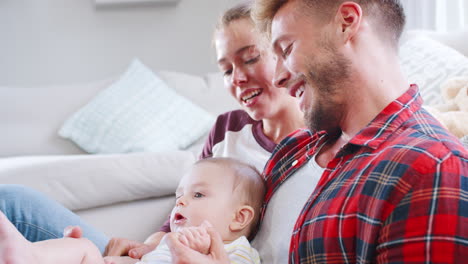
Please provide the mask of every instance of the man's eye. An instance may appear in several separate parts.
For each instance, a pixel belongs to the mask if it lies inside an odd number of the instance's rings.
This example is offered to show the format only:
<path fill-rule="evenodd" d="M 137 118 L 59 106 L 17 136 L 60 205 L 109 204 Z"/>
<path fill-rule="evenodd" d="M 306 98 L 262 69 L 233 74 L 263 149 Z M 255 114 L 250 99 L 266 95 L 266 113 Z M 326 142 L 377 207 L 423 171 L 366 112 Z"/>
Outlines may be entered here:
<path fill-rule="evenodd" d="M 290 54 L 292 48 L 292 44 L 288 45 L 282 52 L 282 57 L 285 58 Z"/>
<path fill-rule="evenodd" d="M 198 192 L 197 191 L 194 195 L 195 198 L 202 198 L 204 195 L 202 193 Z"/>
<path fill-rule="evenodd" d="M 259 55 L 255 57 L 246 61 L 245 60 L 245 64 L 253 64 L 257 62 L 258 60 L 259 62 L 260 56 L 261 55 Z"/>

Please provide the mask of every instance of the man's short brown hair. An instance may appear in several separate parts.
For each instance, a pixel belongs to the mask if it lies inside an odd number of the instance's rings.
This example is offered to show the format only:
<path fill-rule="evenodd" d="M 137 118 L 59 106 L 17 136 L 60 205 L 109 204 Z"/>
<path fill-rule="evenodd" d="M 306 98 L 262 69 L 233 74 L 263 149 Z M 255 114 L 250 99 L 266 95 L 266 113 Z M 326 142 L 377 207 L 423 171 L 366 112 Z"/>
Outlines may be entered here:
<path fill-rule="evenodd" d="M 324 23 L 328 23 L 332 18 L 338 7 L 345 1 L 351 1 L 360 5 L 363 10 L 364 16 L 368 16 L 376 21 L 377 32 L 384 32 L 386 38 L 397 46 L 405 24 L 405 17 L 402 6 L 399 0 L 295 0 L 302 2 L 301 10 L 308 14 L 319 17 Z M 281 7 L 291 0 L 256 0 L 253 9 L 253 17 L 261 31 L 270 34 L 271 32 L 271 24 L 274 17 Z"/>

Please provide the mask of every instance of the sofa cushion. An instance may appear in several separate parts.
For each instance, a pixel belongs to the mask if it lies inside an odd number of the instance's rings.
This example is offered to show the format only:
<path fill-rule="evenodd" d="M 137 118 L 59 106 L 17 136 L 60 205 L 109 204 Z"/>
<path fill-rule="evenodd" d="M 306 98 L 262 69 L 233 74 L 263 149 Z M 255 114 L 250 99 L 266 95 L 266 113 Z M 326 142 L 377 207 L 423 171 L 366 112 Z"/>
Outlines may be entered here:
<path fill-rule="evenodd" d="M 0 183 L 5 184 L 21 184 L 38 190 L 72 210 L 81 210 L 118 203 L 162 196 L 173 195 L 180 179 L 191 167 L 196 159 L 195 155 L 188 151 L 172 151 L 161 153 L 142 153 L 97 155 L 39 156 L 17 157 L 0 159 Z"/>
<path fill-rule="evenodd" d="M 86 151 L 90 153 L 120 153 L 150 151 L 161 151 L 181 149 L 186 148 L 206 133 L 211 128 L 215 117 L 178 94 L 139 61 L 135 60 L 121 78 L 106 89 L 102 91 L 86 105 L 68 119 L 58 133 L 63 137 L 69 138 Z"/>

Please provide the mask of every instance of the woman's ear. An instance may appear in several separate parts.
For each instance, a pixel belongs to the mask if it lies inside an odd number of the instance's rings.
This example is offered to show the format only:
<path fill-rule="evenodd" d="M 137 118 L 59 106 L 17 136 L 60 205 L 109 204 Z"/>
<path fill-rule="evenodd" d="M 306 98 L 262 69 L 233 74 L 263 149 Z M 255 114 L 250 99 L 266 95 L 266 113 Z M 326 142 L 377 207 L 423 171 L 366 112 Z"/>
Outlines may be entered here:
<path fill-rule="evenodd" d="M 238 232 L 244 230 L 252 221 L 254 217 L 254 209 L 250 206 L 244 205 L 246 206 L 241 206 L 236 212 L 233 218 L 233 220 L 229 226 L 231 232 Z"/>

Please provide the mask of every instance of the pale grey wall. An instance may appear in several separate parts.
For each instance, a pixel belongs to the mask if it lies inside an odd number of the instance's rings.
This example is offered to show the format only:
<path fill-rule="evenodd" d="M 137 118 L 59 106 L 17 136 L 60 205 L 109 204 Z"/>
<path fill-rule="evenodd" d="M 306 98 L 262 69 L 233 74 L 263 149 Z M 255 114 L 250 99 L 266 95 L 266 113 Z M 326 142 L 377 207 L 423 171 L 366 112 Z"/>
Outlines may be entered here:
<path fill-rule="evenodd" d="M 213 52 L 210 41 L 213 27 L 218 16 L 226 8 L 239 0 L 181 0 L 177 6 L 145 6 L 121 8 L 96 8 L 93 0 L 0 0 L 0 85 L 28 86 L 54 84 L 67 84 L 97 80 L 116 75 L 123 71 L 133 57 L 137 57 L 154 69 L 169 70 L 200 74 L 216 70 Z"/>

